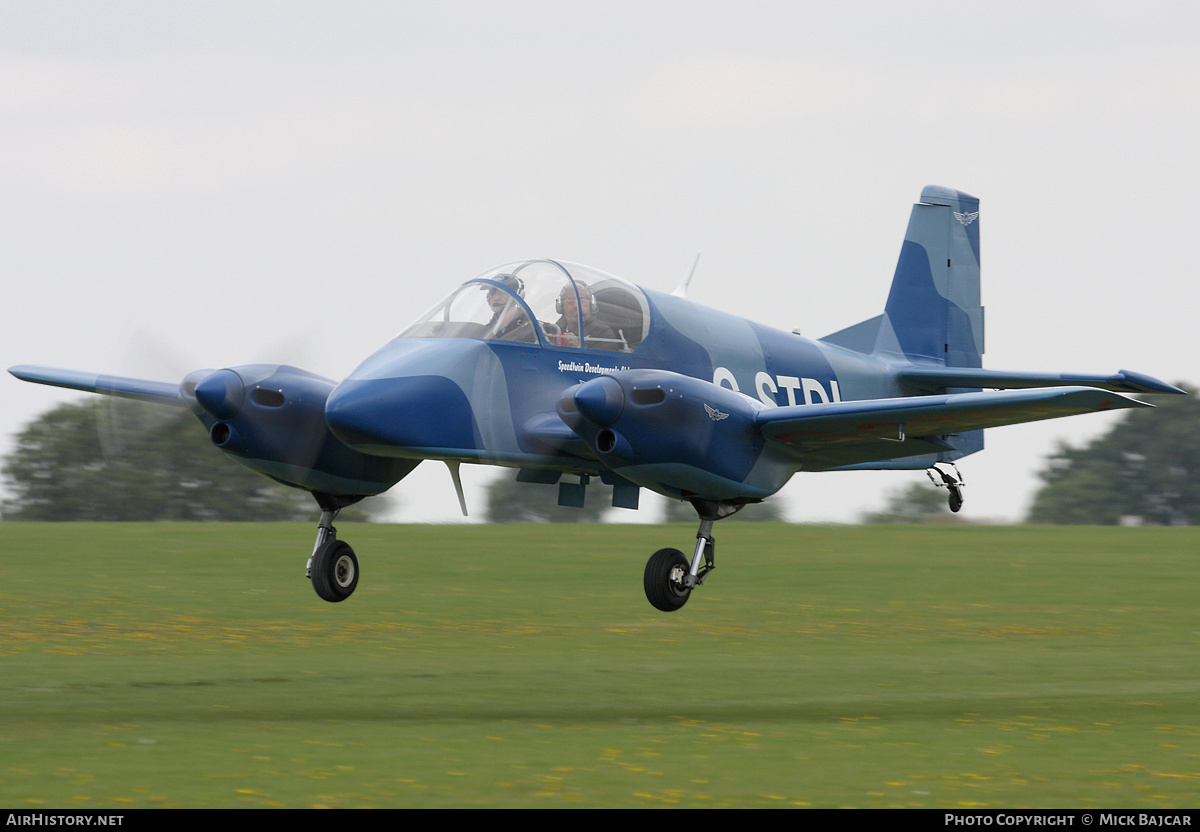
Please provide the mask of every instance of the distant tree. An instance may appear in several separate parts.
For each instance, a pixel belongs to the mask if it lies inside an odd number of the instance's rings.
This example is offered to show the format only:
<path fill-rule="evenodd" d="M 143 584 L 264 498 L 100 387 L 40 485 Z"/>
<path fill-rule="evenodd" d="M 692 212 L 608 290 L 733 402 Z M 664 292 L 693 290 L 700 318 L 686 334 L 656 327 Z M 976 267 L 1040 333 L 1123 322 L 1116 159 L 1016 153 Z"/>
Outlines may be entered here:
<path fill-rule="evenodd" d="M 532 522 L 599 522 L 604 514 L 611 506 L 611 489 L 593 478 L 586 490 L 585 506 L 581 508 L 558 506 L 558 486 L 541 484 L 515 482 L 515 472 L 506 470 L 487 487 L 487 507 L 485 513 L 488 522 L 497 523 Z"/>
<path fill-rule="evenodd" d="M 744 521 L 756 522 L 783 522 L 783 518 L 780 501 L 769 499 L 763 502 L 748 504 L 737 512 L 720 522 Z M 666 499 L 664 506 L 662 522 L 679 522 L 694 523 L 698 522 L 698 515 L 690 503 L 682 500 Z"/>
<path fill-rule="evenodd" d="M 947 490 L 935 487 L 930 482 L 912 482 L 906 487 L 891 491 L 886 506 L 882 511 L 866 513 L 862 519 L 864 523 L 910 523 L 914 524 L 955 522 L 956 517 L 949 511 Z"/>
<path fill-rule="evenodd" d="M 1156 409 L 1129 410 L 1107 434 L 1078 449 L 1061 443 L 1039 475 L 1044 484 L 1036 495 L 1027 520 L 1034 523 L 1115 525 L 1128 518 L 1150 525 L 1191 525 L 1200 522 L 1200 402 L 1189 388 L 1189 396 L 1155 397 Z"/>
<path fill-rule="evenodd" d="M 56 407 L 34 420 L 17 437 L 15 449 L 4 458 L 0 473 L 10 496 L 0 507 L 4 520 L 62 521 L 235 520 L 314 520 L 319 510 L 309 493 L 278 484 L 239 465 L 207 441 L 202 427 L 191 413 L 133 402 L 96 399 Z M 368 519 L 371 511 L 359 509 L 360 504 L 347 509 L 339 519 Z"/>

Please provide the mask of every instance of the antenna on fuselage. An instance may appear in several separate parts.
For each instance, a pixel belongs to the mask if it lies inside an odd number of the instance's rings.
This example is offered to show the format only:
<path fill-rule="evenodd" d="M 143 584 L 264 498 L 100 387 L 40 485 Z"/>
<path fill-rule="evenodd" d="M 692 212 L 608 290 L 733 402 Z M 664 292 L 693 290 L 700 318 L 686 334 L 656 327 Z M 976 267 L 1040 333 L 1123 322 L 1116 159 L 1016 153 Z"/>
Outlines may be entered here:
<path fill-rule="evenodd" d="M 670 294 L 674 296 L 686 299 L 689 285 L 700 258 L 700 252 L 697 252 L 694 258 L 690 268 L 685 276 L 678 285 Z"/>
<path fill-rule="evenodd" d="M 461 464 L 457 461 L 451 461 L 447 460 L 445 463 L 449 470 L 456 492 L 462 513 L 464 517 L 468 516 L 468 512 L 466 502 L 459 471 Z"/>

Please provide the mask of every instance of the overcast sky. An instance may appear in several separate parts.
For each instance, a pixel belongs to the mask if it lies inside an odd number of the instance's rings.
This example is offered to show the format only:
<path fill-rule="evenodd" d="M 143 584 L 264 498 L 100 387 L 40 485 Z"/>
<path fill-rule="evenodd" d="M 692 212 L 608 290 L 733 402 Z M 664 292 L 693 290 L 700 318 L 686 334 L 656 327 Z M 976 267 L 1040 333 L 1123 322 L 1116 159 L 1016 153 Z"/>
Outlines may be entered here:
<path fill-rule="evenodd" d="M 701 251 L 691 299 L 779 327 L 821 336 L 881 312 L 912 203 L 926 183 L 954 187 L 980 197 L 988 368 L 1109 373 L 1126 367 L 1174 382 L 1200 383 L 1195 353 L 1198 241 L 1192 199 L 1200 171 L 1200 6 L 1194 2 L 982 3 L 628 2 L 63 2 L 6 0 L 0 7 L 0 273 L 6 289 L 0 365 L 31 363 L 176 380 L 190 369 L 282 360 L 338 379 L 458 283 L 500 262 L 539 255 L 581 262 L 669 292 Z M 1040 465 L 1059 440 L 1078 444 L 1106 430 L 1111 416 L 1084 417 L 987 431 L 987 451 L 963 461 L 968 517 L 1018 518 L 1029 505 Z M 781 493 L 794 520 L 851 520 L 921 473 L 799 474 Z M 397 487 L 403 520 L 453 519 L 458 509 L 445 468 L 429 463 Z M 9 451 L 13 433 L 47 407 L 79 396 L 4 378 L 0 452 Z M 468 465 L 463 472 L 473 510 L 492 470 Z"/>

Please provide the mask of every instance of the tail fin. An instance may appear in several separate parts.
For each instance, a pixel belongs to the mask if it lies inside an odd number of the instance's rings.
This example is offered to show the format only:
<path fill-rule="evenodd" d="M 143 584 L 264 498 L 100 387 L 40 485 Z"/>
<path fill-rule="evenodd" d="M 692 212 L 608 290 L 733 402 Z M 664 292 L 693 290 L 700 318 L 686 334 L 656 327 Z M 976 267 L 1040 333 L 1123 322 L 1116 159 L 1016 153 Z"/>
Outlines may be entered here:
<path fill-rule="evenodd" d="M 943 187 L 928 186 L 922 191 L 920 204 L 914 204 L 884 314 L 821 339 L 827 342 L 866 353 L 887 353 L 925 364 L 931 363 L 952 367 L 981 368 L 984 348 L 984 312 L 980 302 L 979 200 L 971 195 Z"/>
<path fill-rule="evenodd" d="M 820 339 L 826 342 L 865 353 L 892 357 L 925 366 L 981 368 L 984 349 L 984 310 L 980 303 L 979 199 L 945 187 L 928 186 L 922 190 L 920 203 L 914 204 L 884 314 Z M 971 430 L 943 438 L 954 450 L 900 460 L 869 463 L 854 467 L 875 468 L 925 467 L 939 461 L 952 461 L 983 449 L 983 430 Z M 963 392 L 972 388 L 954 388 L 940 392 Z"/>

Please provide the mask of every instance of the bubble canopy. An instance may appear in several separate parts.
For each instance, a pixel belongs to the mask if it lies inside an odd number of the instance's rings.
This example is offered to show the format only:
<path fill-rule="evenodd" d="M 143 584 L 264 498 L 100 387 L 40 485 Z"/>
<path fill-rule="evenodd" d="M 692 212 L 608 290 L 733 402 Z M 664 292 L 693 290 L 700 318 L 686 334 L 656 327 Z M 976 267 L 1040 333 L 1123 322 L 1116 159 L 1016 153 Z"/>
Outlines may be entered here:
<path fill-rule="evenodd" d="M 495 267 L 466 282 L 398 335 L 403 338 L 467 338 L 521 342 L 553 347 L 629 352 L 635 350 L 646 336 L 650 319 L 649 308 L 643 292 L 633 284 L 590 267 L 550 260 L 524 260 Z"/>

